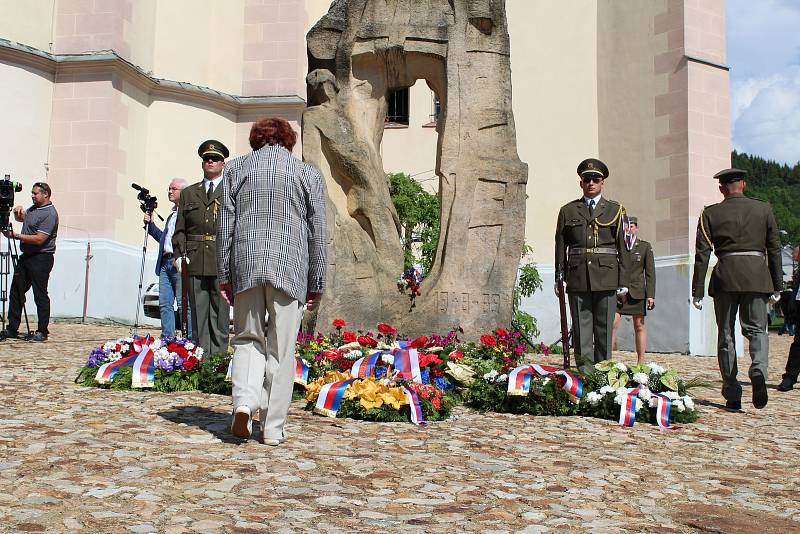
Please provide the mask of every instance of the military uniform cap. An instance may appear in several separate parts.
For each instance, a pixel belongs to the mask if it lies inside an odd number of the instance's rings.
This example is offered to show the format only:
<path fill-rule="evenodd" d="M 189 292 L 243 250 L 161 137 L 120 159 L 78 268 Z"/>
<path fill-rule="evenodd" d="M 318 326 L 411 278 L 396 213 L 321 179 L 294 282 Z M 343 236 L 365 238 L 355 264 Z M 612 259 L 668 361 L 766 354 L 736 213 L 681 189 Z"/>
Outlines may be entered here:
<path fill-rule="evenodd" d="M 204 141 L 198 148 L 198 154 L 201 158 L 207 155 L 216 155 L 221 157 L 224 159 L 229 156 L 229 151 L 225 145 L 218 141 L 213 139 Z"/>
<path fill-rule="evenodd" d="M 719 183 L 724 184 L 739 181 L 744 179 L 747 173 L 746 171 L 738 169 L 732 168 L 728 168 L 730 169 L 725 169 L 717 173 L 713 176 L 714 179 L 718 179 Z"/>
<path fill-rule="evenodd" d="M 603 162 L 598 159 L 590 158 L 582 161 L 577 168 L 577 172 L 579 176 L 590 173 L 595 174 L 599 174 L 606 178 L 608 177 L 609 173 L 608 167 Z"/>
<path fill-rule="evenodd" d="M 628 220 L 630 224 L 636 224 L 638 227 L 638 221 L 637 217 L 633 216 L 629 216 L 628 219 Z"/>

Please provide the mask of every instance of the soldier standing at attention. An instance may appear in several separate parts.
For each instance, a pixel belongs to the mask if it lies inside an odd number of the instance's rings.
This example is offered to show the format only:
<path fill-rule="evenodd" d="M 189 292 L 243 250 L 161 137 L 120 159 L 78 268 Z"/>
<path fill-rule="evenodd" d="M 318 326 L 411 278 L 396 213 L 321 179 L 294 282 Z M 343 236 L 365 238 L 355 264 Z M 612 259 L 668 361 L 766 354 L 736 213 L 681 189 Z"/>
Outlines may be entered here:
<path fill-rule="evenodd" d="M 582 197 L 568 203 L 561 208 L 558 216 L 555 240 L 555 259 L 557 284 L 565 280 L 572 322 L 573 342 L 576 352 L 576 362 L 587 361 L 597 362 L 611 358 L 612 326 L 616 309 L 616 298 L 627 298 L 627 272 L 618 258 L 625 245 L 622 229 L 624 209 L 619 203 L 602 197 L 602 191 L 609 171 L 604 163 L 596 159 L 586 159 L 578 165 L 579 184 L 583 192 Z"/>
<path fill-rule="evenodd" d="M 746 172 L 738 169 L 725 169 L 713 177 L 719 180 L 719 189 L 724 197 L 723 202 L 706 207 L 700 214 L 697 231 L 695 265 L 692 285 L 693 305 L 701 310 L 708 263 L 712 248 L 718 259 L 711 276 L 708 292 L 713 299 L 718 330 L 718 361 L 723 382 L 722 393 L 728 410 L 737 411 L 741 409 L 742 389 L 737 380 L 737 361 L 733 332 L 738 312 L 743 335 L 748 339 L 752 363 L 748 372 L 752 385 L 752 403 L 758 409 L 765 407 L 768 401 L 766 382 L 768 361 L 767 300 L 778 301 L 782 284 L 782 265 L 779 232 L 771 206 L 767 203 L 744 196 Z"/>
<path fill-rule="evenodd" d="M 626 246 L 620 257 L 620 262 L 625 264 L 629 277 L 629 299 L 623 304 L 619 306 L 614 321 L 612 338 L 615 342 L 622 315 L 629 315 L 633 317 L 633 321 L 635 340 L 635 347 L 637 354 L 637 363 L 644 363 L 647 341 L 647 336 L 645 324 L 645 316 L 648 310 L 655 309 L 655 298 L 656 276 L 653 252 L 650 243 L 638 238 L 638 221 L 636 217 L 629 217 L 629 231 L 625 241 Z"/>
<path fill-rule="evenodd" d="M 202 159 L 203 180 L 182 190 L 173 239 L 173 247 L 178 263 L 180 256 L 186 254 L 188 261 L 189 287 L 189 300 L 191 307 L 192 332 L 198 345 L 208 354 L 227 352 L 230 315 L 229 305 L 220 294 L 217 273 L 217 252 L 216 239 L 224 159 L 228 157 L 230 151 L 217 140 L 207 140 L 200 145 L 197 152 Z"/>

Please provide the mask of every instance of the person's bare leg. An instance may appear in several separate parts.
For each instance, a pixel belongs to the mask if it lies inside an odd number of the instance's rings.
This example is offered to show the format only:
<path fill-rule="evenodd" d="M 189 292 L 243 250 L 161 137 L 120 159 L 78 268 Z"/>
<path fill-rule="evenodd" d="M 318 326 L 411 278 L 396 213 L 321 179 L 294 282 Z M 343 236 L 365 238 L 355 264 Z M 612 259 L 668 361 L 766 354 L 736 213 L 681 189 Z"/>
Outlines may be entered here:
<path fill-rule="evenodd" d="M 617 349 L 617 342 L 616 338 L 621 319 L 621 315 L 619 313 L 615 313 L 615 316 L 613 324 L 612 333 L 612 351 Z"/>
<path fill-rule="evenodd" d="M 634 315 L 633 319 L 635 338 L 635 344 L 637 355 L 637 363 L 644 363 L 647 341 L 647 336 L 645 324 L 645 317 L 642 315 Z"/>

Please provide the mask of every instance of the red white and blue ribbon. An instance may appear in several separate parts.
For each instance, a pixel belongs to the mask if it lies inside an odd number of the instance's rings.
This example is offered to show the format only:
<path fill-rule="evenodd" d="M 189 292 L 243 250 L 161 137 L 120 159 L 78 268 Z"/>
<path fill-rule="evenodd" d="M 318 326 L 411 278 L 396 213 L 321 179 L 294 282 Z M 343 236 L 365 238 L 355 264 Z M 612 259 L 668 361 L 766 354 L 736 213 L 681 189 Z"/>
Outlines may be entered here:
<path fill-rule="evenodd" d="M 639 401 L 638 394 L 642 387 L 638 387 L 634 388 L 626 388 L 626 394 L 620 409 L 619 425 L 630 427 L 634 426 L 635 420 L 637 402 Z"/>
<path fill-rule="evenodd" d="M 525 366 L 520 366 L 511 371 L 508 378 L 507 395 L 516 396 L 527 396 L 530 390 L 531 380 L 535 372 L 531 365 L 523 365 Z"/>
<path fill-rule="evenodd" d="M 96 374 L 95 380 L 102 384 L 110 383 L 120 368 L 125 367 L 132 366 L 138 355 L 134 353 L 130 355 L 103 365 L 99 368 Z"/>
<path fill-rule="evenodd" d="M 583 388 L 582 380 L 577 376 L 565 370 L 559 370 L 555 372 L 556 375 L 564 377 L 564 383 L 561 388 L 566 392 L 572 401 L 576 403 L 579 402 L 582 396 Z"/>
<path fill-rule="evenodd" d="M 350 371 L 351 375 L 360 378 L 367 378 L 373 373 L 381 354 L 380 352 L 375 352 L 374 354 L 363 357 L 355 361 Z"/>
<path fill-rule="evenodd" d="M 300 384 L 304 386 L 308 383 L 309 366 L 304 360 L 299 357 L 296 357 L 296 361 L 294 383 Z"/>
<path fill-rule="evenodd" d="M 669 422 L 669 417 L 671 409 L 672 400 L 664 394 L 656 393 L 652 393 L 658 400 L 656 410 L 656 422 L 661 430 L 672 428 Z"/>
<path fill-rule="evenodd" d="M 413 390 L 407 387 L 402 387 L 409 403 L 411 422 L 418 426 L 423 426 L 426 424 L 421 407 L 418 396 Z"/>
<path fill-rule="evenodd" d="M 544 376 L 551 374 L 563 377 L 564 381 L 561 387 L 568 395 L 573 402 L 579 402 L 581 398 L 583 390 L 582 380 L 577 376 L 565 370 L 550 366 L 546 366 L 538 364 L 532 364 L 531 366 L 539 375 Z"/>
<path fill-rule="evenodd" d="M 636 241 L 636 236 L 634 236 L 631 227 L 630 219 L 624 212 L 622 216 L 622 221 L 623 239 L 627 250 L 631 251 Z"/>
<path fill-rule="evenodd" d="M 399 342 L 400 347 L 393 350 L 394 358 L 394 366 L 400 377 L 411 380 L 417 383 L 422 383 L 421 372 L 419 364 L 419 357 L 417 349 L 413 348 L 408 348 L 408 343 L 404 341 Z"/>
<path fill-rule="evenodd" d="M 358 379 L 352 378 L 347 380 L 326 384 L 321 389 L 315 406 L 313 412 L 331 417 L 335 417 L 340 407 L 343 396 L 348 386 Z"/>
<path fill-rule="evenodd" d="M 151 346 L 150 346 L 154 339 L 149 335 L 143 338 L 139 337 L 134 338 L 133 347 L 138 356 L 133 363 L 133 369 L 131 385 L 132 388 L 150 388 L 154 386 L 155 356 Z"/>

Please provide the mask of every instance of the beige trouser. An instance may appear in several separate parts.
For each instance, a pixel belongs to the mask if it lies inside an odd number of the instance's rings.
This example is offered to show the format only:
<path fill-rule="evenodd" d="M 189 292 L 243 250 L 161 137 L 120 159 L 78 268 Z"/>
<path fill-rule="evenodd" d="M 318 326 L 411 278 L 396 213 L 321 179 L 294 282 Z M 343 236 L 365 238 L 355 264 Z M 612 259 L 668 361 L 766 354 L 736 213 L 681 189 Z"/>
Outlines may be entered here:
<path fill-rule="evenodd" d="M 292 396 L 295 368 L 294 350 L 301 317 L 301 303 L 270 285 L 262 285 L 244 291 L 235 295 L 234 308 L 234 336 L 231 344 L 234 349 L 232 369 L 233 395 L 233 407 L 248 406 L 252 414 L 259 410 L 264 439 L 285 439 L 284 426 Z"/>

